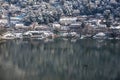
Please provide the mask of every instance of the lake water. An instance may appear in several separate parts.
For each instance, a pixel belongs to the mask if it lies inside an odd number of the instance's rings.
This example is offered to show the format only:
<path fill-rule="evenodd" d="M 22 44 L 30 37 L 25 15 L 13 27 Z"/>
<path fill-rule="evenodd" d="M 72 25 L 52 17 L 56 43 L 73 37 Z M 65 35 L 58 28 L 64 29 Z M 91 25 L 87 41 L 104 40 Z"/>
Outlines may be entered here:
<path fill-rule="evenodd" d="M 55 40 L 50 42 L 38 41 L 29 41 L 15 40 L 11 40 L 7 41 L 4 43 L 0 44 L 0 80 L 120 80 L 120 41 L 118 40 L 97 40 L 87 39 L 74 41 L 66 40 L 61 40 L 57 39 Z"/>

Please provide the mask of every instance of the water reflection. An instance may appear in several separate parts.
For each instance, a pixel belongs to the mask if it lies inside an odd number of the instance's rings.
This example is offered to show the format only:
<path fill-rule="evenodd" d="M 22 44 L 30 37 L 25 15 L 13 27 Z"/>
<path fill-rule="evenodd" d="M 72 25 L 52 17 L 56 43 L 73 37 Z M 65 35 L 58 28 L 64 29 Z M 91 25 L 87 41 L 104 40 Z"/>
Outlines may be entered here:
<path fill-rule="evenodd" d="M 87 39 L 83 40 L 79 40 L 75 42 L 72 42 L 68 40 L 66 41 L 60 40 L 54 40 L 54 42 L 33 41 L 22 41 L 18 40 L 14 41 L 8 41 L 4 44 L 0 44 L 0 80 L 120 80 L 119 76 L 120 74 L 120 55 L 119 53 L 120 41 L 114 40 L 107 40 L 102 41 Z"/>

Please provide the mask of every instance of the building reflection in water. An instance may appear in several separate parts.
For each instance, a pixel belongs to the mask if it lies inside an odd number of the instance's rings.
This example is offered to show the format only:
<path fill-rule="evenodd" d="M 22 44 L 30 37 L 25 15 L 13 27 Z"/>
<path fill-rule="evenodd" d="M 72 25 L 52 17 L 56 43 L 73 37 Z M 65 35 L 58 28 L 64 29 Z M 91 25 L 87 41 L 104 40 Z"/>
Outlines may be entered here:
<path fill-rule="evenodd" d="M 33 41 L 22 41 L 18 40 L 14 41 L 7 41 L 6 43 L 0 44 L 0 80 L 120 80 L 119 75 L 120 77 L 120 42 L 116 40 L 105 40 L 101 41 L 95 40 L 85 39 L 87 40 L 79 40 L 75 42 L 59 40 L 54 40 L 54 42 Z"/>

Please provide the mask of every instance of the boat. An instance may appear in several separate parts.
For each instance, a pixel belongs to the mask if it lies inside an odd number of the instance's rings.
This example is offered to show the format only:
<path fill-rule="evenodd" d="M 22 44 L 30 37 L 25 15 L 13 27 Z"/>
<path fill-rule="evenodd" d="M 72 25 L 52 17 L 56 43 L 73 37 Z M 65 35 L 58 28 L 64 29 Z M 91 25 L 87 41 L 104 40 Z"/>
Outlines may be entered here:
<path fill-rule="evenodd" d="M 43 38 L 43 33 L 39 31 L 28 31 L 23 34 L 23 39 L 43 39 L 44 37 Z"/>
<path fill-rule="evenodd" d="M 14 33 L 15 37 L 15 39 L 22 39 L 23 38 L 22 33 Z"/>
<path fill-rule="evenodd" d="M 106 39 L 107 37 L 105 33 L 101 32 L 97 33 L 97 34 L 93 36 L 93 39 Z"/>
<path fill-rule="evenodd" d="M 14 33 L 8 32 L 7 32 L 3 34 L 1 38 L 5 40 L 11 39 L 15 39 L 15 37 Z"/>
<path fill-rule="evenodd" d="M 65 33 L 61 33 L 61 37 L 66 38 L 71 38 L 80 37 L 78 36 L 80 35 L 75 32 L 67 32 Z"/>
<path fill-rule="evenodd" d="M 81 39 L 91 38 L 93 36 L 89 34 L 85 34 L 87 35 L 81 35 L 80 38 Z"/>
<path fill-rule="evenodd" d="M 39 39 L 40 40 L 54 36 L 53 35 L 53 33 L 49 31 L 28 31 L 23 34 L 23 39 Z"/>

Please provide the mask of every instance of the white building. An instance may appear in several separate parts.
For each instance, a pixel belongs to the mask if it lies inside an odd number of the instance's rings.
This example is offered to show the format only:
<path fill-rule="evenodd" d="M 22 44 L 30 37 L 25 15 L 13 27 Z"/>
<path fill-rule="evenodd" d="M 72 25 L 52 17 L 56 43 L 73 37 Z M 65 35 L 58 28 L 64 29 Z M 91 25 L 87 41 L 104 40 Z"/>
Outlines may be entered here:
<path fill-rule="evenodd" d="M 6 24 L 8 22 L 7 19 L 0 19 L 0 23 L 2 23 Z"/>
<path fill-rule="evenodd" d="M 72 24 L 70 23 L 75 23 L 77 21 L 77 17 L 62 17 L 61 19 L 60 17 L 60 22 L 59 20 L 60 24 L 65 25 Z"/>

